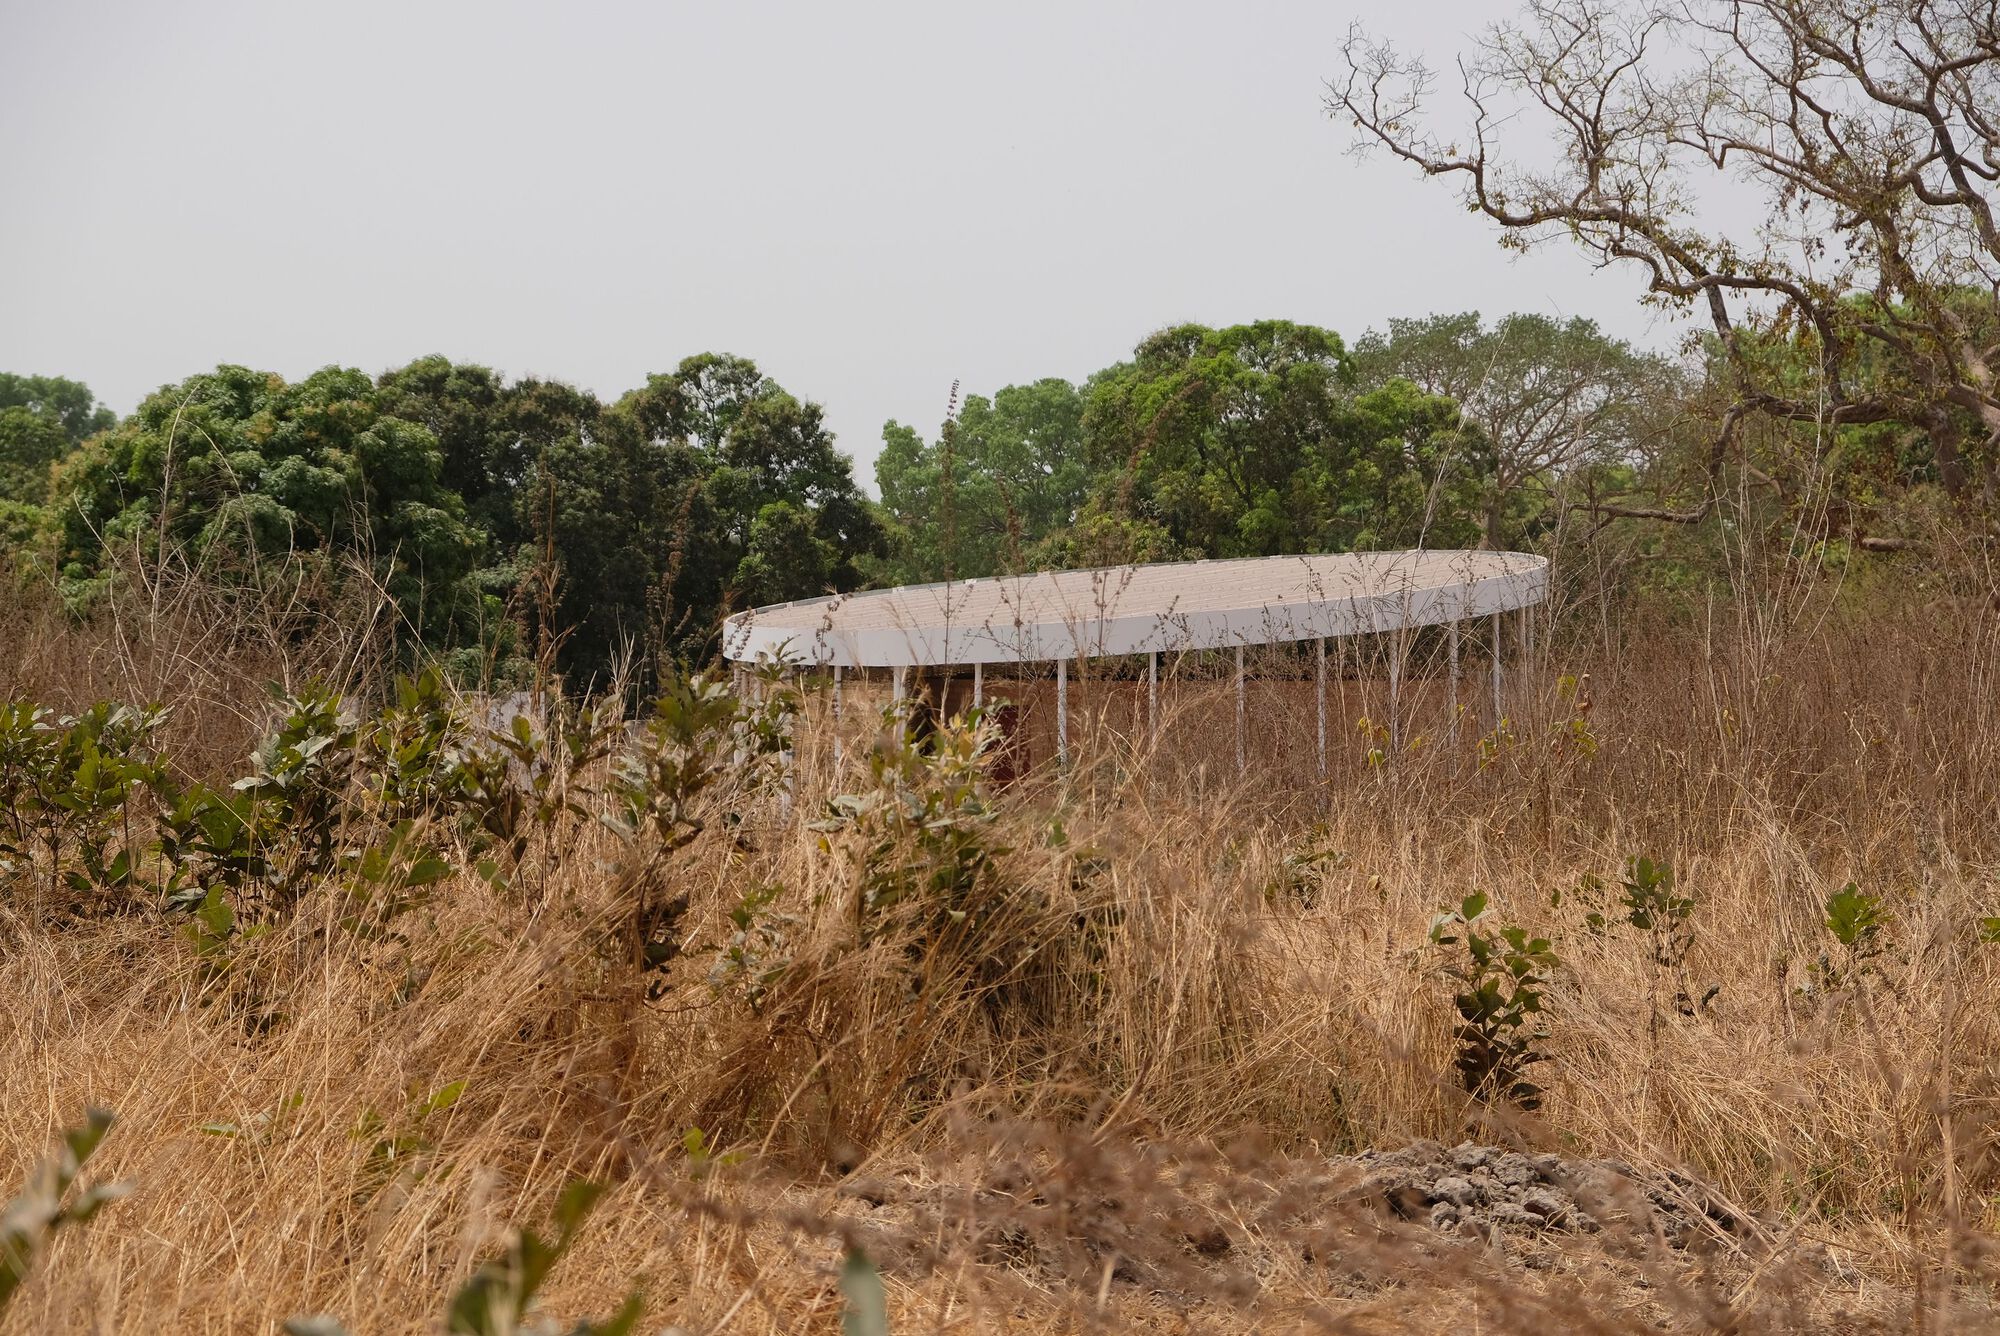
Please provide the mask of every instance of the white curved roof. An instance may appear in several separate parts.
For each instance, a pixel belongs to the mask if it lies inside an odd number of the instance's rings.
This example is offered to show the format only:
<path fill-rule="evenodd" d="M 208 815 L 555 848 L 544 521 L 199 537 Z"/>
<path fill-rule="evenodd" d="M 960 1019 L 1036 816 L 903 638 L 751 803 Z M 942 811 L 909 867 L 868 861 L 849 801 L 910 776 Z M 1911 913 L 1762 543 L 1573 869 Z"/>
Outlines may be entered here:
<path fill-rule="evenodd" d="M 723 653 L 731 660 L 769 659 L 824 666 L 897 667 L 1034 661 L 1287 642 L 1436 624 L 1529 606 L 1548 595 L 1547 561 L 1529 554 L 1484 551 L 1407 551 L 1275 557 L 1115 567 L 987 578 L 833 595 L 764 607 L 731 616 L 724 624 Z"/>

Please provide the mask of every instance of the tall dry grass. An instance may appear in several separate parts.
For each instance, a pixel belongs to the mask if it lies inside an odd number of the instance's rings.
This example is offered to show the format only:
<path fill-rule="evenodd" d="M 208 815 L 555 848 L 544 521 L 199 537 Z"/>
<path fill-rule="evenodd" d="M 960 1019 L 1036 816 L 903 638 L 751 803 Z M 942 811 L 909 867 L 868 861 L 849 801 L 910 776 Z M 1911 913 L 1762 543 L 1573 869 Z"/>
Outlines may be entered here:
<path fill-rule="evenodd" d="M 464 871 L 387 939 L 343 933 L 330 891 L 270 925 L 220 981 L 158 912 L 67 922 L 0 905 L 0 1133 L 7 1163 L 25 1167 L 89 1103 L 120 1114 L 92 1173 L 132 1180 L 137 1193 L 54 1245 L 8 1319 L 22 1330 L 259 1331 L 301 1312 L 337 1312 L 357 1331 L 429 1331 L 445 1295 L 511 1226 L 539 1223 L 566 1179 L 614 1184 L 548 1293 L 553 1313 L 606 1313 L 636 1283 L 655 1329 L 780 1332 L 836 1329 L 838 1251 L 857 1241 L 884 1265 L 897 1331 L 1078 1330 L 1654 1330 L 1974 1329 L 1992 1325 L 1986 1235 L 2000 1178 L 1993 1114 L 2000 1091 L 2000 946 L 1980 940 L 1979 919 L 2000 913 L 2000 630 L 1976 607 L 1836 604 L 1804 593 L 1778 609 L 1741 599 L 1671 629 L 1630 622 L 1614 644 L 1557 621 L 1514 666 L 1505 727 L 1472 712 L 1453 738 L 1429 659 L 1403 699 L 1397 751 L 1340 718 L 1326 783 L 1303 752 L 1260 747 L 1243 778 L 1211 727 L 1229 684 L 1170 677 L 1157 753 L 1118 683 L 1085 681 L 1074 766 L 1040 769 L 994 797 L 992 895 L 961 931 L 912 906 L 861 926 L 856 886 L 883 858 L 875 833 L 816 828 L 833 794 L 868 790 L 876 720 L 854 683 L 838 726 L 825 693 L 808 695 L 788 786 L 716 790 L 700 838 L 655 861 L 586 816 L 567 818 L 514 891 Z M 1753 1223 L 1676 1251 L 1644 1238 L 1464 1244 L 1364 1210 L 1339 1157 L 1419 1139 L 1492 1141 L 1679 1170 Z M 1427 942 L 1432 917 L 1474 889 L 1555 946 L 1538 1112 L 1486 1108 L 1455 1084 L 1447 952 Z M 234 684 L 273 673 L 271 639 L 183 637 L 105 672 L 106 630 L 16 620 L 17 690 L 122 695 L 188 692 L 180 727 L 245 737 L 253 721 Z M 1670 862 L 1695 905 L 1685 966 L 1661 966 L 1635 931 L 1591 932 L 1589 876 L 1611 887 L 1634 854 Z M 1850 880 L 1884 899 L 1886 949 L 1857 971 L 1823 925 L 1826 897 Z M 787 967 L 754 993 L 719 966 L 747 890 L 769 886 L 751 944 Z M 619 953 L 642 882 L 674 958 L 650 974 Z M 1381 719 L 1381 678 L 1349 667 L 1343 712 Z M 1263 689 L 1299 733 L 1311 720 L 1273 658 Z M 366 660 L 338 638 L 312 642 L 317 665 Z"/>

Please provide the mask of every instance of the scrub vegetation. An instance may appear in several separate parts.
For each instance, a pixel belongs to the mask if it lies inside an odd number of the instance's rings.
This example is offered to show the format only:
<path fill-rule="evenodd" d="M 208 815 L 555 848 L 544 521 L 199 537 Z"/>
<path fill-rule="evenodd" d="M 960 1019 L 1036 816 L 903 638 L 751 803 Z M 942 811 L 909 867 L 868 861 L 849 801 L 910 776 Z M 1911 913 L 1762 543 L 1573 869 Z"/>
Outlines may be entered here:
<path fill-rule="evenodd" d="M 641 1330 L 830 1330 L 872 1276 L 895 1329 L 1421 1330 L 1472 1319 L 1519 1329 L 1857 1330 L 1985 1324 L 1992 1204 L 1996 956 L 2000 636 L 1931 576 L 1927 600 L 1815 578 L 1735 594 L 1701 630 L 1628 606 L 1615 652 L 1558 637 L 1515 665 L 1506 738 L 1450 727 L 1438 698 L 1412 692 L 1394 755 L 1369 731 L 1336 736 L 1328 781 L 1278 782 L 1196 749 L 1227 688 L 1168 674 L 1159 758 L 1130 727 L 1092 727 L 1084 682 L 1074 765 L 997 786 L 986 772 L 992 724 L 965 718 L 913 743 L 885 724 L 886 684 L 849 681 L 840 725 L 823 681 L 676 676 L 644 714 L 548 692 L 506 715 L 435 676 L 329 679 L 323 666 L 369 662 L 364 619 L 333 619 L 303 644 L 271 644 L 198 587 L 122 599 L 104 622 L 17 611 L 4 760 L 9 825 L 1 1125 L 23 1174 L 88 1107 L 116 1110 L 85 1177 L 130 1188 L 33 1243 L 8 1318 L 24 1328 L 264 1328 L 331 1315 L 351 1330 L 426 1330 L 528 1266 L 544 1317 L 607 1323 L 638 1293 Z M 602 1192 L 587 1218 L 558 1202 L 580 1182 Z M 126 657 L 120 643 L 202 649 Z M 103 708 L 97 695 L 182 705 Z"/>

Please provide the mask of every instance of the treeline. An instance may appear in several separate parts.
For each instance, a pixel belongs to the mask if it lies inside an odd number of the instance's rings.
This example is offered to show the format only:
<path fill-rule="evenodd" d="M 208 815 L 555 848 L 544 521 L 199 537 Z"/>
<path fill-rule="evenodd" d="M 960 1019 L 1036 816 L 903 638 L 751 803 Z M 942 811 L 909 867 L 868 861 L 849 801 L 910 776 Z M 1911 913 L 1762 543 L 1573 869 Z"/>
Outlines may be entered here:
<path fill-rule="evenodd" d="M 0 512 L 17 569 L 52 581 L 72 608 L 84 612 L 129 573 L 174 563 L 223 584 L 275 578 L 372 579 L 394 604 L 404 644 L 427 647 L 461 677 L 505 680 L 545 645 L 574 684 L 600 681 L 623 664 L 644 675 L 664 657 L 705 657 L 724 609 L 856 586 L 885 543 L 879 519 L 813 404 L 791 395 L 743 358 L 703 354 L 609 403 L 568 385 L 530 378 L 509 382 L 489 369 L 430 356 L 377 377 L 332 366 L 299 381 L 228 365 L 161 389 L 115 425 L 73 381 L 13 377 L 0 384 Z"/>
<path fill-rule="evenodd" d="M 1468 314 L 1395 322 L 1350 348 L 1330 330 L 1275 320 L 1217 330 L 1193 325 L 1165 329 L 1142 341 L 1131 358 L 1075 385 L 1054 378 L 968 398 L 931 441 L 898 422 L 888 424 L 877 474 L 892 552 L 885 571 L 897 581 L 1124 562 L 1389 548 L 1534 545 L 1558 516 L 1551 497 L 1559 485 L 1629 486 L 1649 440 L 1674 418 L 1657 406 L 1685 395 L 1686 379 L 1677 364 L 1605 336 L 1590 322 L 1518 314 L 1492 325 Z"/>
<path fill-rule="evenodd" d="M 1052 377 L 954 401 L 937 431 L 886 423 L 874 501 L 861 492 L 817 405 L 786 391 L 743 358 L 705 353 L 609 402 L 566 385 L 428 357 L 378 376 L 331 366 L 298 382 L 230 365 L 163 388 L 118 422 L 75 381 L 0 376 L 0 538 L 19 577 L 52 588 L 81 615 L 134 573 L 175 565 L 226 587 L 279 579 L 372 580 L 398 617 L 398 639 L 466 680 L 509 681 L 550 657 L 575 687 L 713 655 L 720 618 L 738 608 L 872 585 L 1123 562 L 1419 546 L 1551 548 L 1626 518 L 1661 520 L 1634 542 L 1685 567 L 1754 536 L 1788 551 L 1895 547 L 1937 507 L 1937 469 L 1920 424 L 1733 423 L 1732 459 L 1721 471 L 1712 457 L 1727 394 L 1713 347 L 1677 359 L 1637 349 L 1580 320 L 1464 314 L 1395 321 L 1350 345 L 1331 330 L 1283 321 L 1167 328 L 1080 384 Z M 1767 335 L 1758 355 L 1811 373 L 1810 347 Z"/>

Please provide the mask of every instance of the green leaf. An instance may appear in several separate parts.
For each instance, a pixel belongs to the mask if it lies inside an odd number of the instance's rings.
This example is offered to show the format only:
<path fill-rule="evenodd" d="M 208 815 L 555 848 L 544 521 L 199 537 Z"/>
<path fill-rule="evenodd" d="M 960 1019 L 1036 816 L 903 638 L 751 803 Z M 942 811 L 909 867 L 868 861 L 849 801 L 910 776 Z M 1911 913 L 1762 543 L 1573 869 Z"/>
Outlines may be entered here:
<path fill-rule="evenodd" d="M 293 1317 L 284 1322 L 282 1329 L 286 1336 L 348 1336 L 347 1328 L 330 1315 L 320 1315 Z"/>
<path fill-rule="evenodd" d="M 558 1199 L 555 1216 L 561 1235 L 561 1242 L 565 1243 L 603 1195 L 605 1186 L 588 1180 L 576 1180 L 566 1186 Z"/>
<path fill-rule="evenodd" d="M 226 937 L 233 927 L 235 920 L 233 911 L 223 898 L 221 887 L 215 886 L 207 891 L 195 916 L 204 928 L 215 937 Z"/>
<path fill-rule="evenodd" d="M 115 1118 L 110 1111 L 94 1107 L 86 1110 L 85 1122 L 78 1127 L 64 1131 L 64 1142 L 76 1165 L 80 1167 L 102 1142 Z"/>
<path fill-rule="evenodd" d="M 65 1213 L 67 1221 L 79 1224 L 88 1222 L 104 1206 L 128 1196 L 134 1189 L 134 1185 L 126 1182 L 114 1182 L 94 1186 L 78 1194 Z"/>
<path fill-rule="evenodd" d="M 628 1336 L 635 1328 L 644 1306 L 642 1296 L 634 1291 L 614 1316 L 600 1323 L 582 1322 L 572 1329 L 570 1336 Z"/>
<path fill-rule="evenodd" d="M 850 1249 L 845 1256 L 839 1283 L 846 1302 L 842 1320 L 842 1336 L 889 1336 L 885 1290 L 878 1271 L 859 1249 Z"/>
<path fill-rule="evenodd" d="M 0 1312 L 22 1285 L 47 1235 L 62 1226 L 84 1224 L 104 1206 L 130 1190 L 123 1184 L 99 1185 L 81 1192 L 66 1210 L 63 1199 L 87 1159 L 101 1143 L 113 1120 L 113 1114 L 98 1108 L 87 1109 L 84 1123 L 64 1131 L 62 1151 L 32 1176 L 23 1191 L 0 1212 Z"/>
<path fill-rule="evenodd" d="M 454 1106 L 463 1095 L 467 1086 L 467 1079 L 461 1078 L 442 1087 L 432 1093 L 425 1101 L 425 1112 L 430 1113 L 441 1112 Z"/>
<path fill-rule="evenodd" d="M 449 864 L 438 858 L 426 855 L 412 863 L 404 879 L 405 885 L 412 888 L 428 885 L 450 874 L 452 869 Z"/>
<path fill-rule="evenodd" d="M 1875 936 L 1886 921 L 1879 898 L 1861 892 L 1855 883 L 1851 882 L 1827 899 L 1825 925 L 1840 943 L 1852 950 L 1858 949 Z"/>

